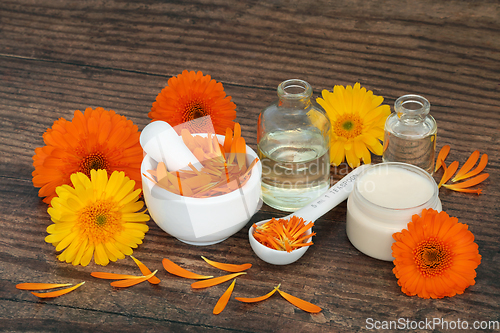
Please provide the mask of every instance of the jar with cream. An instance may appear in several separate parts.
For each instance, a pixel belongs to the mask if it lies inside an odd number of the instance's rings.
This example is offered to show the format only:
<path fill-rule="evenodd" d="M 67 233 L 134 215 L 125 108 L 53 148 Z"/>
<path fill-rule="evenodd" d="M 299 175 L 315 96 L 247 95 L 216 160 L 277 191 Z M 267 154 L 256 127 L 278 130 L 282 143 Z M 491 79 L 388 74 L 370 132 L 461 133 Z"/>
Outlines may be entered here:
<path fill-rule="evenodd" d="M 370 166 L 359 175 L 355 182 L 353 190 L 348 199 L 347 206 L 346 233 L 353 246 L 363 253 L 374 258 L 387 261 L 393 261 L 391 246 L 394 241 L 392 237 L 393 233 L 398 232 L 406 228 L 414 214 L 420 214 L 423 209 L 430 208 L 440 211 L 442 208 L 437 185 L 433 178 L 425 170 L 410 164 L 395 162 L 387 162 Z"/>

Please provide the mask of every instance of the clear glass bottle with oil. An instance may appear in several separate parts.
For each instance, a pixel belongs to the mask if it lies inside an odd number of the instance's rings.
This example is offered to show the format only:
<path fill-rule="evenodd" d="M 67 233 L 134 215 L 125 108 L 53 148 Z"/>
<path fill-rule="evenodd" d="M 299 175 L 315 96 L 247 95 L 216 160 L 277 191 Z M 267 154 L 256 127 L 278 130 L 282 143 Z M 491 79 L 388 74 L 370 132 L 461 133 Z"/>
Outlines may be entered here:
<path fill-rule="evenodd" d="M 327 191 L 330 186 L 330 165 L 329 161 L 330 123 L 325 112 L 311 101 L 312 88 L 306 81 L 295 79 L 282 82 L 277 89 L 279 100 L 266 108 L 259 114 L 257 134 L 257 146 L 258 154 L 262 164 L 262 193 L 263 201 L 270 206 L 280 210 L 292 212 L 301 208 Z"/>
<path fill-rule="evenodd" d="M 384 146 L 383 159 L 384 162 L 402 162 L 415 165 L 425 170 L 432 175 L 434 168 L 437 128 L 436 120 L 429 114 L 430 108 L 430 102 L 425 98 L 418 95 L 404 95 L 397 99 L 394 106 L 395 112 L 388 117 L 385 124 Z"/>

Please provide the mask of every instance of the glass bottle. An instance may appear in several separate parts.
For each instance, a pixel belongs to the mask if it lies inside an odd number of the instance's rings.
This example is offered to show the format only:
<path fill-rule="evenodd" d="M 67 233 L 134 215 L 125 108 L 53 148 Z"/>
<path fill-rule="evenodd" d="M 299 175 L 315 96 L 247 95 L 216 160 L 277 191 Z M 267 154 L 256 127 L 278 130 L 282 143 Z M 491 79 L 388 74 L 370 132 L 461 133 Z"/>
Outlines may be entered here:
<path fill-rule="evenodd" d="M 402 162 L 415 165 L 423 169 L 432 175 L 434 167 L 436 143 L 437 127 L 435 119 L 429 114 L 430 108 L 430 102 L 425 98 L 418 95 L 404 95 L 397 99 L 394 106 L 395 112 L 388 117 L 385 124 L 383 162 Z"/>
<path fill-rule="evenodd" d="M 258 119 L 257 140 L 257 146 L 258 154 L 262 164 L 262 196 L 265 203 L 274 208 L 285 211 L 292 212 L 301 208 L 327 191 L 330 186 L 330 165 L 329 161 L 330 123 L 325 112 L 311 101 L 312 89 L 308 82 L 297 79 L 283 81 L 277 88 L 278 101 L 270 105 L 261 112 Z"/>

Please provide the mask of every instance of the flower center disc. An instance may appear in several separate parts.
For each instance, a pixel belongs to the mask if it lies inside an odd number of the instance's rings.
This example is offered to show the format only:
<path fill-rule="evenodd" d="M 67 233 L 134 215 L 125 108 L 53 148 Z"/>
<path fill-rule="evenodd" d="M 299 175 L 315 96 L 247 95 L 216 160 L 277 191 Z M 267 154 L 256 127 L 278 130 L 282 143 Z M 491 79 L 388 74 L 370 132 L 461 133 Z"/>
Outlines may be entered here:
<path fill-rule="evenodd" d="M 451 266 L 453 254 L 451 252 L 448 245 L 434 237 L 428 239 L 419 243 L 417 247 L 413 250 L 414 260 L 421 274 L 427 277 L 430 277 L 440 275 Z"/>
<path fill-rule="evenodd" d="M 108 168 L 108 163 L 104 155 L 100 152 L 96 152 L 88 155 L 84 157 L 82 161 L 80 163 L 79 171 L 85 174 L 89 177 L 90 177 L 90 171 L 94 169 L 95 170 L 103 169 L 107 170 Z"/>
<path fill-rule="evenodd" d="M 117 205 L 113 202 L 108 200 L 99 200 L 99 201 L 89 204 L 78 212 L 78 221 L 79 225 L 85 234 L 88 235 L 89 239 L 94 241 L 94 244 L 100 242 L 105 243 L 115 235 L 120 232 L 123 228 L 121 224 L 121 212 L 112 209 Z"/>
<path fill-rule="evenodd" d="M 184 122 L 185 122 L 202 117 L 203 117 L 209 114 L 207 107 L 204 103 L 198 100 L 194 99 L 187 102 L 184 108 L 184 113 L 183 111 L 184 117 Z"/>
<path fill-rule="evenodd" d="M 356 137 L 362 134 L 363 125 L 363 121 L 358 115 L 354 114 L 344 114 L 337 119 L 334 124 L 334 131 L 337 136 L 343 137 L 347 139 L 351 139 Z"/>

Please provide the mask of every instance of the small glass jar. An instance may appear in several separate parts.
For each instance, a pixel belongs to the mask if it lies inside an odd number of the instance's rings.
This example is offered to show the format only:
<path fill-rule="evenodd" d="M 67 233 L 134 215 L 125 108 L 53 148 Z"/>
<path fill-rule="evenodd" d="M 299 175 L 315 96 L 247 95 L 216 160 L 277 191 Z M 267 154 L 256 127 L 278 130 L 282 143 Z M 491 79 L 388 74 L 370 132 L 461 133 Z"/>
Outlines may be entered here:
<path fill-rule="evenodd" d="M 330 123 L 325 112 L 311 101 L 312 88 L 305 80 L 293 79 L 282 82 L 278 87 L 277 92 L 279 100 L 265 108 L 260 114 L 258 119 L 257 140 L 258 155 L 262 163 L 262 197 L 264 202 L 274 208 L 285 211 L 292 212 L 301 208 L 328 190 L 330 185 L 330 165 L 329 161 Z"/>
<path fill-rule="evenodd" d="M 370 166 L 359 175 L 355 182 L 353 190 L 348 198 L 347 207 L 346 232 L 349 239 L 353 246 L 363 253 L 374 258 L 387 261 L 393 260 L 391 247 L 394 241 L 392 237 L 393 233 L 398 232 L 406 228 L 414 214 L 421 214 L 422 210 L 428 208 L 441 211 L 442 207 L 436 182 L 429 173 L 422 169 L 410 164 L 394 162 L 388 162 Z"/>
<path fill-rule="evenodd" d="M 387 119 L 385 125 L 384 143 L 383 162 L 401 162 L 413 164 L 423 169 L 432 174 L 434 167 L 436 143 L 437 125 L 433 117 L 429 115 L 430 107 L 429 101 L 423 97 L 418 95 L 404 95 L 397 99 L 394 106 L 395 110 Z"/>

